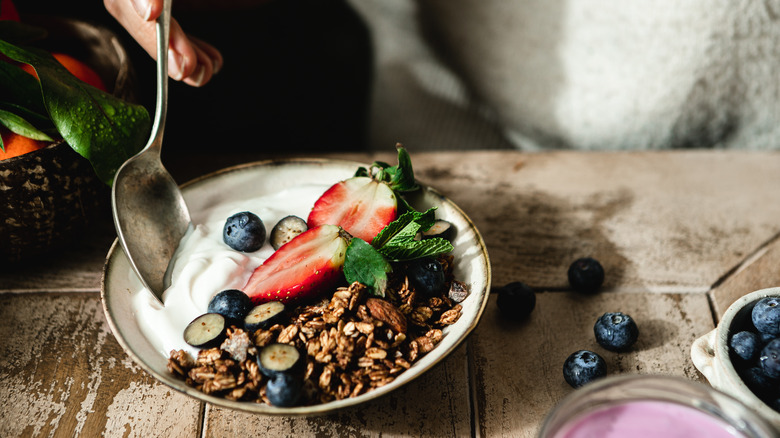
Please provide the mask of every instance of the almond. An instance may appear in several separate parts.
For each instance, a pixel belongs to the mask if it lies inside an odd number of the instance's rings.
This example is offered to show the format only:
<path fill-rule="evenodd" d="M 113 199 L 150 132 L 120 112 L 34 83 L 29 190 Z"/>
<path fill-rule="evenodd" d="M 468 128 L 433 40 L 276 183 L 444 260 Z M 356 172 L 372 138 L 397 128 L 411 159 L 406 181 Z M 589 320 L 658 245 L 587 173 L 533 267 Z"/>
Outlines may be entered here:
<path fill-rule="evenodd" d="M 372 317 L 385 323 L 394 331 L 398 333 L 405 333 L 407 329 L 407 322 L 405 317 L 394 305 L 389 302 L 379 298 L 368 298 L 366 302 L 369 312 Z"/>

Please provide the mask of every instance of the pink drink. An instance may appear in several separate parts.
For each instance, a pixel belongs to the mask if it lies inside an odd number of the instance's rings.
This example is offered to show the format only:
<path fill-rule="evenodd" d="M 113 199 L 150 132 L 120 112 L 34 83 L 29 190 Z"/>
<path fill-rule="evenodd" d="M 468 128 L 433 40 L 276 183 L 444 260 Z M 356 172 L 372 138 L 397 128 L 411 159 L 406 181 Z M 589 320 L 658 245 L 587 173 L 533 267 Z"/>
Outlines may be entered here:
<path fill-rule="evenodd" d="M 673 438 L 694 438 L 698 437 L 717 438 L 742 438 L 746 437 L 724 421 L 693 408 L 675 403 L 659 401 L 633 401 L 606 407 L 588 413 L 569 424 L 556 433 L 554 438 L 648 438 L 652 437 Z"/>

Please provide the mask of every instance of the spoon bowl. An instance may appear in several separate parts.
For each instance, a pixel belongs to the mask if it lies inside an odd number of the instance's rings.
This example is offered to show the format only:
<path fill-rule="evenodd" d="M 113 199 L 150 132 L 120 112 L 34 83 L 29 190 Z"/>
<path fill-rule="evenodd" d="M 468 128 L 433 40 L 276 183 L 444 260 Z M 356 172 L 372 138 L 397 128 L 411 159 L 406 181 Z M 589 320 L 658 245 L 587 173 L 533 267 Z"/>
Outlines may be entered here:
<path fill-rule="evenodd" d="M 120 167 L 115 176 L 112 189 L 112 207 L 114 220 L 120 244 L 127 256 L 133 269 L 144 284 L 162 304 L 162 295 L 169 282 L 166 274 L 171 259 L 191 223 L 189 211 L 177 184 L 161 162 L 160 153 L 167 109 L 168 87 L 167 54 L 169 39 L 171 0 L 165 0 L 162 12 L 157 22 L 157 91 L 155 117 L 150 140 L 141 152 L 129 159 Z"/>

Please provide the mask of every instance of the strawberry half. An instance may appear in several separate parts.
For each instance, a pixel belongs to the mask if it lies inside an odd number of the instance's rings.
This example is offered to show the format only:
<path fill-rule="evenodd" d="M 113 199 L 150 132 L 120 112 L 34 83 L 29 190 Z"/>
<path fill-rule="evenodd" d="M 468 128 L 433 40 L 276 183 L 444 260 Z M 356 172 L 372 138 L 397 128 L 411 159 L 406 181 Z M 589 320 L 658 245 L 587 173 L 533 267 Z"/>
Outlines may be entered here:
<path fill-rule="evenodd" d="M 310 228 L 325 224 L 337 225 L 341 227 L 353 236 L 369 242 L 386 226 L 397 218 L 398 206 L 397 197 L 392 189 L 385 183 L 366 176 L 356 176 L 337 183 L 324 192 L 315 203 L 307 219 L 307 223 Z"/>
<path fill-rule="evenodd" d="M 271 301 L 280 301 L 284 303 L 311 298 L 332 287 L 341 277 L 347 247 L 351 237 L 340 227 L 333 225 L 322 225 L 308 230 L 282 246 L 254 271 L 243 290 L 256 305 Z"/>

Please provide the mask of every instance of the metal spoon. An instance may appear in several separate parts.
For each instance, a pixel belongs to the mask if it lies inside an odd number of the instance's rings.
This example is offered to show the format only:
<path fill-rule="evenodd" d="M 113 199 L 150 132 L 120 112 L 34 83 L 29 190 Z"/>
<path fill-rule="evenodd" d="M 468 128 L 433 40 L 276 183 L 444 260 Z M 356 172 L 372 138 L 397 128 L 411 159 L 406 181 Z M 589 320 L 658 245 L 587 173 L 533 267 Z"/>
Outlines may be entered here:
<path fill-rule="evenodd" d="M 172 0 L 164 0 L 162 13 L 157 21 L 157 90 L 155 116 L 150 140 L 141 152 L 126 161 L 115 174 L 112 191 L 112 205 L 114 221 L 120 243 L 133 268 L 143 283 L 162 304 L 162 295 L 168 284 L 166 273 L 172 257 L 191 222 L 190 214 L 178 186 L 161 162 L 160 155 L 167 108 L 168 90 L 168 53 L 171 7 Z"/>

